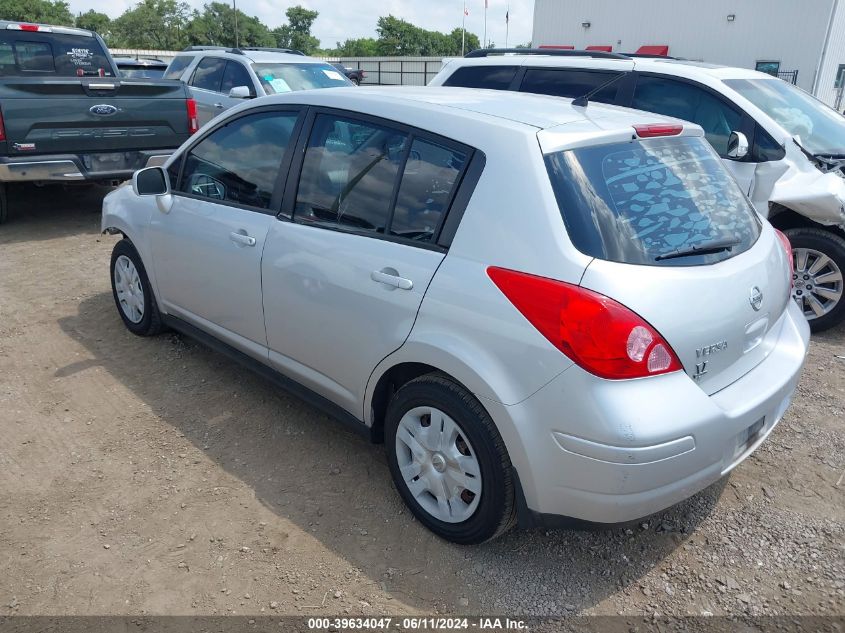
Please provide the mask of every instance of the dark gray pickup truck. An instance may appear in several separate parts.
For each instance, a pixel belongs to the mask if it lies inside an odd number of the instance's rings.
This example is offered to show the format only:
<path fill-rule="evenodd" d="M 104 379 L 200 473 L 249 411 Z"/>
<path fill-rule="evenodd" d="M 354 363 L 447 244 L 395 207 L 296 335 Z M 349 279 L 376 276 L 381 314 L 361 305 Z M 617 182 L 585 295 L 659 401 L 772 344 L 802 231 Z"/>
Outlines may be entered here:
<path fill-rule="evenodd" d="M 74 181 L 113 182 L 128 179 L 135 170 L 161 162 L 185 141 L 197 128 L 196 106 L 185 86 L 178 81 L 122 78 L 100 37 L 92 32 L 73 28 L 0 21 L 0 224 L 7 218 L 6 184 L 12 182 L 67 182 Z"/>

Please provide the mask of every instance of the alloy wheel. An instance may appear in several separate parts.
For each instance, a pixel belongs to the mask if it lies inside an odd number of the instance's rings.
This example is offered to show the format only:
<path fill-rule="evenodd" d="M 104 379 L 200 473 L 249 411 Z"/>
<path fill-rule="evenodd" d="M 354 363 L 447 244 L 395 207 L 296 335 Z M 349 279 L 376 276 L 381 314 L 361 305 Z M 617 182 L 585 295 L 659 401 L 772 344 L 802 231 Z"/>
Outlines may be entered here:
<path fill-rule="evenodd" d="M 809 248 L 794 248 L 795 271 L 794 269 L 792 296 L 808 320 L 812 320 L 824 316 L 834 309 L 842 298 L 843 292 L 843 273 L 835 261 L 820 251 Z"/>

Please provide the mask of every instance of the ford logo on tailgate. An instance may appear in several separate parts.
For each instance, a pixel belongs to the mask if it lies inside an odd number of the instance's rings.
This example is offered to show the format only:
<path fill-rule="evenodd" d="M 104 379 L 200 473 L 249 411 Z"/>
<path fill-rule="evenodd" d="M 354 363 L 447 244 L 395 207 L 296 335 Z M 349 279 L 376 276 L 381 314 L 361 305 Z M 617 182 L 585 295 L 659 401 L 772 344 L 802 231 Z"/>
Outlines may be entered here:
<path fill-rule="evenodd" d="M 95 115 L 100 116 L 109 116 L 113 115 L 118 112 L 118 108 L 112 105 L 108 104 L 98 104 L 100 105 L 95 105 L 89 108 L 89 112 Z"/>

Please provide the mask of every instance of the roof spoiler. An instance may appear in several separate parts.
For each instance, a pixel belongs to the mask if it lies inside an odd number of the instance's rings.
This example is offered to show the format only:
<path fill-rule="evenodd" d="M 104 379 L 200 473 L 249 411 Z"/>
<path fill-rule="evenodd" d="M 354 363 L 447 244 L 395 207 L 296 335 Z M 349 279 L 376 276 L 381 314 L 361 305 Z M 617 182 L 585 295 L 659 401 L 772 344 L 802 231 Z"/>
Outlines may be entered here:
<path fill-rule="evenodd" d="M 512 48 L 495 48 L 493 49 L 478 49 L 470 52 L 465 55 L 466 58 L 480 58 L 492 56 L 509 54 L 518 55 L 554 56 L 569 57 L 587 57 L 599 59 L 617 59 L 621 60 L 630 59 L 629 56 L 617 53 L 597 51 L 559 49 Z"/>

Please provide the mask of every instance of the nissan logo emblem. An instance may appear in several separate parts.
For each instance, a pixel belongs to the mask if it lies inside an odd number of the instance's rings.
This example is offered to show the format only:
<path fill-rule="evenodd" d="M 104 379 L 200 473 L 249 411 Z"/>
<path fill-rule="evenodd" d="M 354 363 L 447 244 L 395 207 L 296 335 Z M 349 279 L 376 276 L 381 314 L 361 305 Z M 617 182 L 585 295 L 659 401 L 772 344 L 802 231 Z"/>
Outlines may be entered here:
<path fill-rule="evenodd" d="M 98 104 L 100 105 L 95 105 L 88 109 L 90 113 L 99 116 L 110 116 L 115 114 L 119 111 L 117 107 L 109 104 Z"/>
<path fill-rule="evenodd" d="M 763 294 L 759 287 L 755 286 L 751 288 L 749 298 L 750 304 L 754 311 L 759 311 L 762 305 L 763 299 Z"/>

